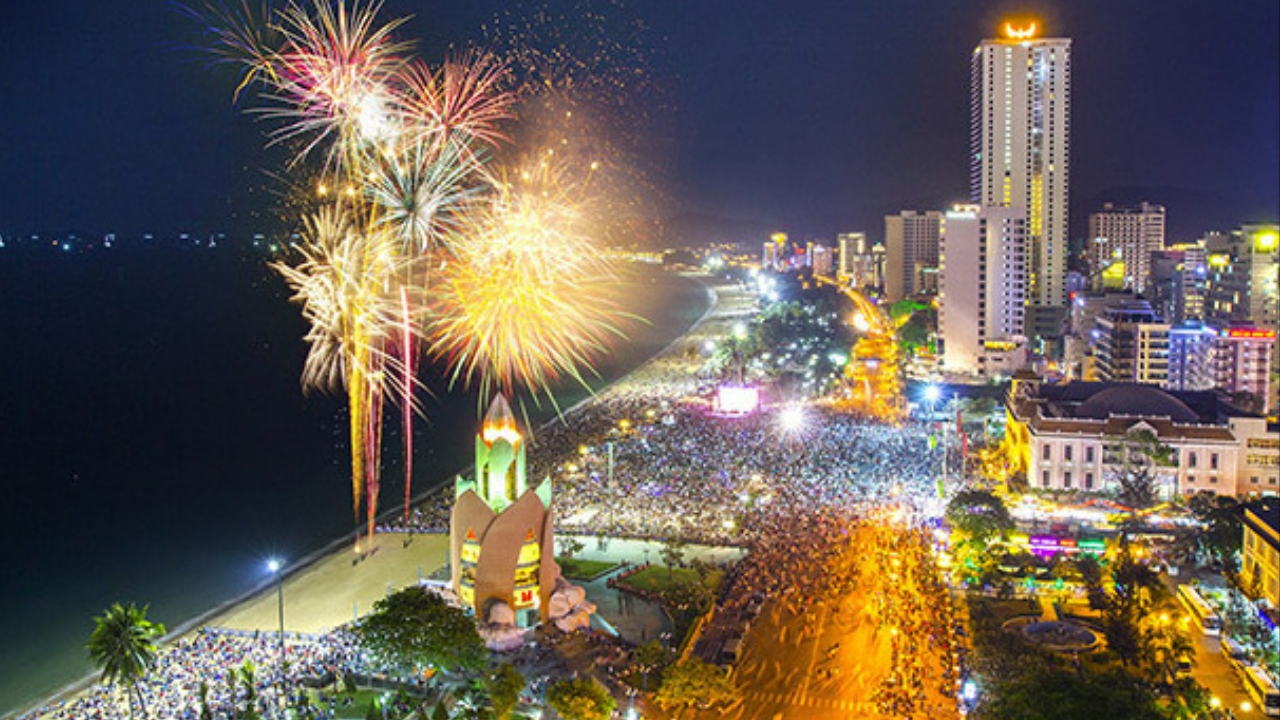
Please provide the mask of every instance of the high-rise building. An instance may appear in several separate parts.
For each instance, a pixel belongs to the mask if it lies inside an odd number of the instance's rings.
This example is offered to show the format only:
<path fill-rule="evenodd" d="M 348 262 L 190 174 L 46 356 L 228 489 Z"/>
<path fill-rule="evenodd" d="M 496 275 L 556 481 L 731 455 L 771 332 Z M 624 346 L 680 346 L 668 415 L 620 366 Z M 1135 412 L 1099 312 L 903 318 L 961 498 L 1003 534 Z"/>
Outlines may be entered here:
<path fill-rule="evenodd" d="M 942 235 L 939 317 L 939 327 L 943 348 L 943 367 L 946 372 L 985 377 L 999 375 L 1010 376 L 1025 364 L 1026 342 L 1024 320 L 1026 289 L 1025 245 L 1026 239 L 1026 215 L 1023 209 L 970 206 L 958 206 L 946 214 Z"/>
<path fill-rule="evenodd" d="M 1204 300 L 1207 272 L 1203 247 L 1187 244 L 1150 253 L 1150 274 L 1145 293 L 1150 299 L 1158 314 L 1173 324 L 1203 319 Z"/>
<path fill-rule="evenodd" d="M 806 252 L 809 266 L 815 275 L 830 278 L 834 278 L 835 263 L 832 248 L 821 243 L 811 242 L 807 244 Z"/>
<path fill-rule="evenodd" d="M 1280 228 L 1276 225 L 1256 225 L 1246 225 L 1229 235 L 1216 233 L 1205 237 L 1209 279 L 1208 277 L 1205 320 L 1223 327 L 1231 323 L 1250 322 L 1266 329 L 1276 331 L 1280 302 Z"/>
<path fill-rule="evenodd" d="M 1275 410 L 1276 404 L 1270 380 L 1270 372 L 1276 337 L 1276 331 L 1253 326 L 1238 325 L 1219 330 L 1212 343 L 1211 369 L 1215 387 L 1229 394 L 1246 393 L 1257 398 L 1261 405 L 1258 410 Z"/>
<path fill-rule="evenodd" d="M 1107 307 L 1096 319 L 1093 348 L 1096 365 L 1097 379 L 1107 382 L 1132 382 L 1164 385 L 1167 381 L 1169 372 L 1169 325 L 1162 322 L 1145 300 L 1134 300 L 1115 307 Z"/>
<path fill-rule="evenodd" d="M 905 210 L 898 214 L 885 217 L 886 268 L 884 282 L 885 296 L 888 301 L 894 302 L 925 292 L 927 273 L 937 272 L 940 238 L 943 214 L 936 211 L 920 212 Z"/>
<path fill-rule="evenodd" d="M 838 277 L 843 280 L 852 278 L 854 273 L 854 257 L 863 254 L 867 249 L 867 239 L 865 233 L 850 232 L 837 234 L 838 268 Z"/>
<path fill-rule="evenodd" d="M 1036 25 L 1018 29 L 1006 24 L 1003 38 L 983 40 L 973 53 L 971 64 L 970 171 L 971 201 L 978 205 L 1023 208 L 1027 211 L 1028 333 L 1041 338 L 1059 338 L 1066 310 L 1065 282 L 1068 235 L 1071 64 L 1070 39 L 1036 37 Z"/>
<path fill-rule="evenodd" d="M 870 289 L 876 291 L 882 290 L 885 262 L 884 246 L 877 244 L 873 245 L 867 238 L 865 233 L 842 233 L 837 236 L 839 270 L 838 275 L 839 279 L 856 289 L 863 290 Z"/>
<path fill-rule="evenodd" d="M 1164 386 L 1168 389 L 1186 391 L 1208 390 L 1213 388 L 1214 381 L 1211 357 L 1214 339 L 1217 335 L 1216 331 L 1197 322 L 1190 322 L 1172 326 L 1169 333 L 1169 374 Z"/>
<path fill-rule="evenodd" d="M 1132 290 L 1136 293 L 1144 293 L 1149 282 L 1151 253 L 1165 248 L 1165 207 L 1144 202 L 1138 208 L 1118 208 L 1110 203 L 1105 203 L 1102 211 L 1089 214 L 1089 232 L 1086 249 L 1091 277 L 1094 281 L 1094 290 L 1102 290 L 1104 276 L 1117 278 L 1119 289 Z"/>

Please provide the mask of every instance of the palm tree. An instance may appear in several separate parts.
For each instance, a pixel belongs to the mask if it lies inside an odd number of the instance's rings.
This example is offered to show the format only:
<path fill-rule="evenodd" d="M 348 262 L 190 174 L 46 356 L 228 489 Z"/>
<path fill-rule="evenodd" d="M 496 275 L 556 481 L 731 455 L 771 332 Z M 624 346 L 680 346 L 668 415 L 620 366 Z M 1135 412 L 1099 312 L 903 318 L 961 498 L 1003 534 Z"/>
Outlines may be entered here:
<path fill-rule="evenodd" d="M 103 681 L 109 683 L 121 682 L 126 686 L 129 700 L 129 711 L 132 718 L 133 708 L 132 700 L 135 695 L 145 717 L 147 713 L 144 699 L 137 684 L 153 667 L 156 660 L 156 640 L 166 632 L 162 624 L 149 622 L 146 618 L 147 606 L 139 609 L 132 603 L 124 606 L 115 602 L 101 617 L 95 618 L 96 626 L 87 645 L 90 658 L 101 671 Z"/>

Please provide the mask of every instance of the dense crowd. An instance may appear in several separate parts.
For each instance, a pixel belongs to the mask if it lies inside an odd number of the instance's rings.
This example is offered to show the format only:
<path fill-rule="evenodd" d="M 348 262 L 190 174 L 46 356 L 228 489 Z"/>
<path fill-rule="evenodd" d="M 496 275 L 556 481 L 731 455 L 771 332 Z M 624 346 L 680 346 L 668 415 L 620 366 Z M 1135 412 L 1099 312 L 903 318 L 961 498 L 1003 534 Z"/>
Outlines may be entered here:
<path fill-rule="evenodd" d="M 284 707 L 296 707 L 301 700 L 301 688 L 359 666 L 354 644 L 347 633 L 337 632 L 322 636 L 291 635 L 287 637 L 285 672 L 282 684 L 278 634 L 202 629 L 160 649 L 155 668 L 138 683 L 135 709 L 145 707 L 148 717 L 166 720 L 197 720 L 206 707 L 214 718 L 240 717 L 247 704 L 253 701 L 269 715 L 283 717 Z M 109 687 L 96 685 L 85 694 L 30 713 L 19 720 L 123 720 L 129 716 L 126 700 Z M 333 717 L 334 707 L 317 706 L 313 716 L 317 718 Z"/>
<path fill-rule="evenodd" d="M 805 416 L 784 426 L 780 404 L 738 418 L 714 415 L 708 391 L 691 367 L 690 349 L 701 341 L 695 336 L 557 422 L 531 437 L 528 478 L 551 478 L 558 531 L 570 533 L 738 545 L 751 551 L 730 576 L 730 595 L 739 599 L 757 595 L 779 596 L 800 613 L 812 599 L 798 588 L 856 582 L 856 571 L 835 579 L 818 577 L 828 565 L 814 554 L 837 553 L 860 510 L 884 505 L 887 498 L 899 507 L 918 508 L 933 501 L 941 458 L 921 426 L 894 427 L 870 424 L 818 404 L 800 405 Z M 280 683 L 277 642 L 273 634 L 249 635 L 202 631 L 163 649 L 158 667 L 140 687 L 151 718 L 196 719 L 206 705 L 215 717 L 231 717 L 253 696 L 270 715 L 299 701 L 280 688 L 297 688 L 304 679 L 331 677 L 351 670 L 359 664 L 349 638 L 341 633 L 290 642 L 286 683 Z M 109 691 L 98 687 L 75 699 L 28 714 L 23 720 L 40 718 L 112 720 L 125 717 L 124 704 L 113 700 Z M 902 616 L 913 636 L 924 633 L 945 655 L 948 620 L 896 593 L 882 598 L 884 612 Z M 414 508 L 408 525 L 396 521 L 383 530 L 447 533 L 453 492 L 447 489 Z M 926 672 L 904 660 L 896 681 L 914 686 L 925 682 Z M 903 587 L 933 593 L 933 580 L 922 575 Z M 331 717 L 332 709 L 312 708 L 312 717 Z M 925 562 L 911 551 L 906 555 L 913 564 Z"/>

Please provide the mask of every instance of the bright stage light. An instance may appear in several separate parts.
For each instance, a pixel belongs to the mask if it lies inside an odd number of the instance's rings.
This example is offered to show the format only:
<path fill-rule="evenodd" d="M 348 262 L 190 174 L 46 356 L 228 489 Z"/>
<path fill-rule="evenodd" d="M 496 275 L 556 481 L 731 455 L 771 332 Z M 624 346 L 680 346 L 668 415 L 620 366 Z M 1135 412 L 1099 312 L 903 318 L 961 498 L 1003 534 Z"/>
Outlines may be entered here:
<path fill-rule="evenodd" d="M 796 406 L 791 406 L 783 410 L 779 416 L 779 422 L 784 432 L 793 433 L 800 431 L 805 425 L 805 416 L 802 407 Z"/>
<path fill-rule="evenodd" d="M 744 415 L 754 412 L 759 406 L 759 389 L 754 387 L 730 386 L 726 385 L 718 388 L 715 404 L 715 411 L 720 414 L 733 415 Z"/>

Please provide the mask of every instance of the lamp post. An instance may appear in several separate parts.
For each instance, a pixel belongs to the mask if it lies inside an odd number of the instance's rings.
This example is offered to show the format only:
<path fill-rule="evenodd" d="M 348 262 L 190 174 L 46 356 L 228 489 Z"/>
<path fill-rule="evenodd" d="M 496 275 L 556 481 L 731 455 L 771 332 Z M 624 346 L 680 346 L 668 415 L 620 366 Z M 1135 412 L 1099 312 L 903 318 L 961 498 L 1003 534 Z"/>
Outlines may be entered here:
<path fill-rule="evenodd" d="M 281 562 L 277 559 L 273 558 L 268 561 L 268 569 L 275 575 L 277 588 L 279 631 L 279 660 L 280 684 L 284 685 L 286 651 L 284 635 L 284 619 Z"/>

